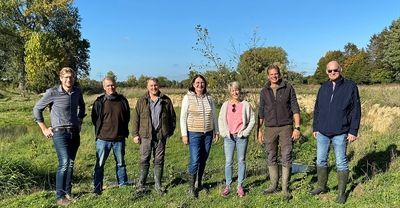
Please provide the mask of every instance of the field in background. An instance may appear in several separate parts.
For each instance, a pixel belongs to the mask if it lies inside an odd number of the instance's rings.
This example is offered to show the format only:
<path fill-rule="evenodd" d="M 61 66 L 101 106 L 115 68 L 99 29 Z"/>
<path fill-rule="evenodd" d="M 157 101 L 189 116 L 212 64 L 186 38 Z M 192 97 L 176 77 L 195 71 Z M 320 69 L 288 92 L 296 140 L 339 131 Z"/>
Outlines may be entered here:
<path fill-rule="evenodd" d="M 92 187 L 92 175 L 95 159 L 94 131 L 89 118 L 85 118 L 81 135 L 81 143 L 76 162 L 73 194 L 77 201 L 69 207 L 238 207 L 360 207 L 400 207 L 400 197 L 398 193 L 400 186 L 400 163 L 398 158 L 400 141 L 400 85 L 375 85 L 373 86 L 360 86 L 363 117 L 359 140 L 349 145 L 348 152 L 352 174 L 348 190 L 350 197 L 344 206 L 337 205 L 333 202 L 336 196 L 337 181 L 334 168 L 332 168 L 329 177 L 330 192 L 317 197 L 312 197 L 307 194 L 316 183 L 315 173 L 298 173 L 292 176 L 293 201 L 286 203 L 279 194 L 264 197 L 260 192 L 269 185 L 266 174 L 265 154 L 261 146 L 256 144 L 254 134 L 251 137 L 247 157 L 248 170 L 245 185 L 248 195 L 241 200 L 233 194 L 227 199 L 220 198 L 219 194 L 222 189 L 224 177 L 224 158 L 222 141 L 213 145 L 209 161 L 206 168 L 205 182 L 210 191 L 201 191 L 198 201 L 187 198 L 187 178 L 186 173 L 188 158 L 188 148 L 180 142 L 179 124 L 174 136 L 168 140 L 164 181 L 168 191 L 166 196 L 160 197 L 153 191 L 143 197 L 134 194 L 135 186 L 120 188 L 115 187 L 115 163 L 111 155 L 108 159 L 105 174 L 106 189 L 101 197 L 95 197 L 90 194 Z M 54 178 L 57 165 L 57 158 L 51 141 L 44 138 L 36 124 L 32 120 L 32 108 L 40 95 L 29 95 L 21 96 L 13 90 L 0 90 L 0 207 L 54 207 Z M 302 132 L 304 136 L 295 146 L 295 161 L 307 164 L 313 164 L 315 159 L 315 141 L 311 136 L 312 111 L 318 86 L 295 86 L 302 112 Z M 129 179 L 134 183 L 138 177 L 139 147 L 129 138 L 127 142 L 127 152 L 126 159 Z M 161 89 L 165 93 L 171 96 L 179 118 L 180 100 L 187 90 Z M 132 108 L 135 103 L 136 97 L 145 93 L 143 89 L 126 89 L 119 90 L 129 98 Z M 257 106 L 258 89 L 246 90 L 248 98 Z M 96 95 L 86 95 L 85 100 L 89 114 Z M 211 92 L 222 102 L 227 92 Z M 150 188 L 153 188 L 152 174 L 149 178 Z M 334 164 L 334 157 L 330 154 L 330 165 Z"/>

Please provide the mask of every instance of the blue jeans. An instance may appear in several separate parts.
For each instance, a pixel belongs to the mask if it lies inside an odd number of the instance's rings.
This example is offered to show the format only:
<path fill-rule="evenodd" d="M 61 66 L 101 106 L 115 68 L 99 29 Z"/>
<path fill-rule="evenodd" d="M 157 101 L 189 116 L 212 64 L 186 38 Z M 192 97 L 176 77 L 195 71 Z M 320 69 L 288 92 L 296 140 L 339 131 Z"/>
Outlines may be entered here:
<path fill-rule="evenodd" d="M 196 175 L 198 171 L 199 172 L 203 173 L 205 168 L 206 162 L 208 158 L 210 152 L 213 136 L 213 131 L 210 131 L 205 133 L 199 132 L 188 132 L 189 143 L 190 159 L 188 171 L 190 175 Z"/>
<path fill-rule="evenodd" d="M 113 150 L 114 158 L 116 162 L 116 173 L 118 185 L 123 186 L 121 185 L 126 185 L 128 181 L 127 177 L 125 159 L 124 161 L 125 149 L 125 138 L 117 141 L 110 141 L 98 139 L 96 141 L 96 164 L 94 170 L 94 192 L 102 192 L 104 173 L 104 166 L 111 150 Z"/>
<path fill-rule="evenodd" d="M 244 137 L 239 138 L 241 137 L 233 136 L 232 138 L 229 136 L 224 138 L 224 142 L 225 162 L 225 172 L 226 186 L 230 186 L 232 182 L 232 173 L 233 157 L 235 146 L 237 147 L 238 172 L 238 187 L 243 185 L 242 184 L 246 174 L 246 164 L 245 160 L 248 142 L 248 139 Z"/>
<path fill-rule="evenodd" d="M 74 162 L 76 157 L 77 151 L 80 144 L 80 139 L 79 132 L 54 132 L 53 139 L 54 146 L 56 151 L 59 163 L 58 168 L 56 175 L 56 195 L 57 199 L 64 198 L 66 194 L 71 195 L 72 187 L 72 182 Z"/>
<path fill-rule="evenodd" d="M 348 163 L 346 155 L 347 143 L 347 134 L 343 134 L 330 137 L 326 136 L 319 132 L 317 134 L 317 166 L 322 167 L 328 167 L 328 162 L 327 162 L 329 151 L 330 143 L 332 143 L 334 148 L 335 157 L 336 163 L 336 167 L 337 171 L 347 171 L 348 169 Z"/>

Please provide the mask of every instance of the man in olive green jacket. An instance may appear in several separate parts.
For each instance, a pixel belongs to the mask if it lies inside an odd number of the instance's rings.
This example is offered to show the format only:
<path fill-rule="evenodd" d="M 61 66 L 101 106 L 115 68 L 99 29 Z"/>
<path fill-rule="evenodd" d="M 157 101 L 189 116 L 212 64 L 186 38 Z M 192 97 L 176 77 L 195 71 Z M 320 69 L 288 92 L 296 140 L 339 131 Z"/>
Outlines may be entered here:
<path fill-rule="evenodd" d="M 152 78 L 147 81 L 147 90 L 146 94 L 138 99 L 133 116 L 133 138 L 135 143 L 140 144 L 140 152 L 141 156 L 140 163 L 140 176 L 138 184 L 138 193 L 145 193 L 145 185 L 150 165 L 151 152 L 153 152 L 154 162 L 154 171 L 155 189 L 162 195 L 165 191 L 161 184 L 161 180 L 163 172 L 165 151 L 165 147 L 167 138 L 173 135 L 176 125 L 176 115 L 170 98 L 159 91 L 158 80 L 154 78 Z"/>

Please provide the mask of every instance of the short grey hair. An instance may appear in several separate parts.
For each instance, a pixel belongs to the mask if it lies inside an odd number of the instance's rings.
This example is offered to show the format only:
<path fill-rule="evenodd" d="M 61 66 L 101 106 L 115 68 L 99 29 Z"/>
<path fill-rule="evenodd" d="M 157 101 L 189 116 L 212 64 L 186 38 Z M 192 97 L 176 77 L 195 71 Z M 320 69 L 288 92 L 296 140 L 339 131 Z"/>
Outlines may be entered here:
<path fill-rule="evenodd" d="M 157 78 L 153 77 L 152 77 L 147 80 L 147 84 L 151 81 L 152 81 L 158 84 L 159 82 L 159 80 Z"/>
<path fill-rule="evenodd" d="M 234 81 L 228 84 L 228 90 L 231 91 L 233 89 L 239 89 L 237 90 L 241 91 L 241 87 L 239 82 L 238 81 Z"/>
<path fill-rule="evenodd" d="M 115 86 L 116 82 L 116 81 L 114 77 L 110 76 L 106 76 L 103 80 L 103 82 L 102 80 L 103 87 L 106 80 L 112 81 Z"/>

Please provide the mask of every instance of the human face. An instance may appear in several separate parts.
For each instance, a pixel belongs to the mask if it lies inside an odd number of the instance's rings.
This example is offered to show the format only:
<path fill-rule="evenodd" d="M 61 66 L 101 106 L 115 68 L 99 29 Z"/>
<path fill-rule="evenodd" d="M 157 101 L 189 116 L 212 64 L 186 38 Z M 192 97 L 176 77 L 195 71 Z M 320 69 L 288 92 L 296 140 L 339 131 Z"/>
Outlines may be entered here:
<path fill-rule="evenodd" d="M 341 74 L 340 67 L 338 63 L 339 62 L 333 61 L 332 61 L 327 64 L 326 72 L 328 76 L 331 81 L 336 81 L 340 78 Z"/>
<path fill-rule="evenodd" d="M 239 101 L 240 99 L 240 90 L 234 87 L 233 86 L 230 90 L 230 95 L 232 100 L 234 100 Z"/>
<path fill-rule="evenodd" d="M 74 83 L 74 76 L 70 73 L 66 73 L 60 76 L 60 78 L 61 84 L 64 89 L 71 89 L 73 87 Z"/>
<path fill-rule="evenodd" d="M 147 89 L 150 95 L 153 96 L 158 96 L 159 90 L 159 88 L 158 83 L 152 80 L 149 80 L 147 84 Z"/>
<path fill-rule="evenodd" d="M 115 83 L 111 80 L 107 80 L 107 79 L 103 81 L 103 89 L 104 89 L 106 94 L 109 95 L 114 94 L 116 91 L 116 87 Z"/>
<path fill-rule="evenodd" d="M 200 77 L 199 77 L 195 79 L 193 85 L 194 88 L 197 95 L 202 95 L 204 91 L 205 87 L 205 81 Z"/>
<path fill-rule="evenodd" d="M 268 79 L 271 83 L 272 84 L 278 84 L 280 76 L 278 72 L 278 70 L 273 68 L 274 69 L 270 69 L 267 73 L 268 73 L 267 77 L 268 75 Z"/>

